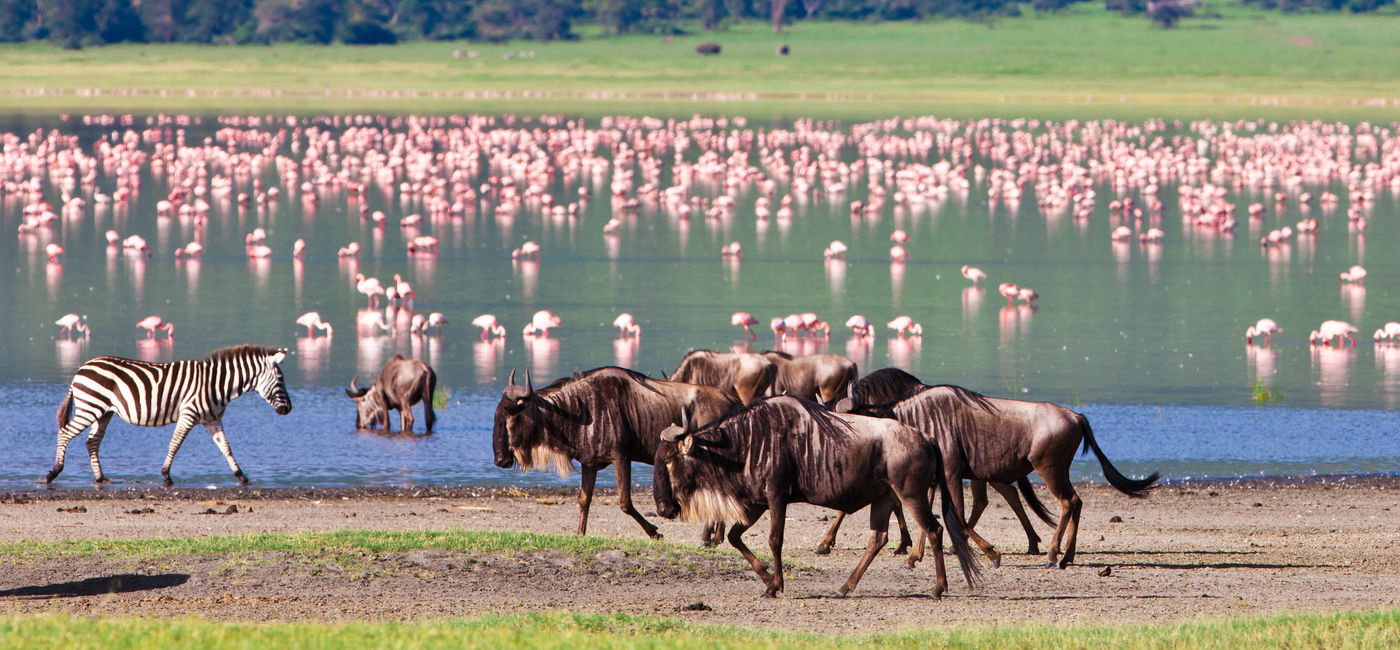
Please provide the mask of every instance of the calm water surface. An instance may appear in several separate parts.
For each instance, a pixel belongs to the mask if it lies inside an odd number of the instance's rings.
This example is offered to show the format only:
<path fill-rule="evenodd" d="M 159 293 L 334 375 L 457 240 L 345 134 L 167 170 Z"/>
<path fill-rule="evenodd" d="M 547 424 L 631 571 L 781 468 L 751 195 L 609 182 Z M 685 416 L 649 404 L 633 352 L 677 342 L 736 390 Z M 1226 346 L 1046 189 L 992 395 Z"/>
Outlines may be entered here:
<path fill-rule="evenodd" d="M 918 146 L 876 156 L 860 144 L 871 127 L 697 123 L 684 149 L 657 137 L 665 123 L 573 124 L 588 161 L 571 165 L 544 133 L 571 125 L 563 120 L 480 123 L 470 131 L 478 148 L 463 159 L 448 155 L 467 137 L 443 138 L 420 160 L 407 144 L 426 132 L 404 120 L 379 124 L 374 148 L 410 161 L 380 176 L 373 155 L 340 141 L 346 121 L 267 119 L 258 126 L 199 124 L 90 124 L 55 116 L 8 127 L 3 182 L 38 180 L 43 200 L 60 207 L 65 193 L 86 200 L 81 210 L 31 234 L 0 235 L 0 331 L 8 341 L 0 353 L 0 489 L 25 489 L 52 464 L 55 410 L 77 365 L 100 353 L 163 360 L 202 357 L 216 347 L 244 342 L 286 346 L 293 352 L 283 366 L 296 409 L 281 418 L 255 396 L 235 401 L 224 421 L 235 453 L 257 486 L 561 483 L 555 476 L 499 470 L 490 464 L 490 412 L 512 367 L 530 371 L 538 385 L 573 370 L 615 363 L 653 374 L 672 369 L 688 349 L 743 345 L 728 315 L 742 309 L 762 320 L 812 310 L 836 326 L 829 341 L 798 340 L 792 351 L 848 353 L 864 371 L 899 366 L 930 383 L 957 383 L 985 393 L 1067 403 L 1087 414 L 1107 454 L 1129 474 L 1160 470 L 1169 477 L 1393 471 L 1399 455 L 1394 409 L 1400 400 L 1400 348 L 1371 345 L 1368 332 L 1400 317 L 1400 300 L 1390 288 L 1400 272 L 1396 193 L 1385 186 L 1365 208 L 1367 230 L 1349 228 L 1346 174 L 1262 190 L 1229 189 L 1239 224 L 1232 235 L 1198 227 L 1180 216 L 1176 186 L 1209 184 L 1210 176 L 1160 178 L 1162 245 L 1111 244 L 1110 231 L 1133 222 L 1110 213 L 1109 201 L 1122 195 L 1144 200 L 1139 187 L 1098 180 L 1091 219 L 1039 206 L 1033 180 L 1017 203 L 989 196 L 985 181 L 925 202 L 885 205 L 878 213 L 852 218 L 850 201 L 870 202 L 870 183 L 895 188 L 874 166 L 797 186 L 743 134 L 763 132 L 773 149 L 843 162 L 882 159 L 892 170 L 957 158 L 929 126 L 893 124 L 887 135 Z M 390 436 L 354 431 L 352 405 L 341 390 L 353 375 L 370 376 L 396 352 L 432 363 L 450 394 L 433 436 Z M 494 175 L 528 186 L 525 162 L 552 150 L 560 169 L 540 185 L 562 205 L 589 191 L 576 216 L 554 216 L 538 201 L 504 213 L 490 197 L 465 200 L 462 214 L 432 216 L 422 194 L 400 189 L 434 175 L 477 190 Z M 182 142 L 187 149 L 159 168 L 97 165 L 94 185 L 65 184 L 60 158 L 43 167 L 21 163 L 51 132 L 73 137 L 88 156 L 124 142 L 147 153 Z M 356 272 L 386 280 L 398 273 L 414 285 L 416 313 L 442 312 L 451 322 L 439 337 L 408 334 L 406 310 L 391 335 L 355 325 L 372 314 L 352 280 Z M 654 167 L 624 154 L 622 168 L 634 171 L 628 199 L 642 186 L 687 185 L 694 197 L 734 196 L 735 214 L 711 219 L 698 204 L 687 219 L 661 201 L 641 200 L 634 214 L 609 197 L 620 141 L 634 150 L 653 144 Z M 114 422 L 102 448 L 106 472 L 120 482 L 155 483 L 171 428 L 145 429 Z M 1222 156 L 1221 132 L 1237 132 L 1246 143 L 1269 134 L 1269 125 L 1132 125 L 1109 137 L 1130 150 L 1177 138 L 1210 162 Z M 176 261 L 171 253 L 200 231 L 194 217 L 158 217 L 156 203 L 183 177 L 209 188 L 203 259 Z M 180 485 L 230 485 L 234 481 L 201 428 L 188 439 L 173 467 Z M 755 173 L 743 182 L 675 174 L 674 161 L 702 162 L 702 149 L 728 139 Z M 854 341 L 840 324 L 857 312 L 880 324 L 905 313 L 924 324 L 922 339 L 896 339 L 883 327 L 871 346 Z M 1351 321 L 1364 332 L 1356 348 L 1309 348 L 1306 334 L 1326 318 Z M 755 218 L 759 174 L 775 178 L 775 198 L 794 195 L 791 218 Z M 1319 219 L 1319 234 L 1268 250 L 1257 244 L 1264 233 L 1307 216 Z M 15 233 L 31 200 L 12 185 L 0 198 L 0 232 Z M 88 487 L 91 478 L 80 438 L 72 444 L 59 487 Z M 550 309 L 564 320 L 549 339 L 525 340 L 519 332 L 536 309 Z M 1264 315 L 1283 325 L 1271 349 L 1245 346 L 1242 330 Z M 1042 295 L 1035 308 L 1007 307 L 995 289 L 1002 280 L 1031 286 Z M 93 336 L 76 342 L 59 339 L 53 321 L 66 312 L 86 313 Z M 145 236 L 153 252 L 149 260 L 107 247 L 106 231 Z M 146 341 L 134 323 L 152 313 L 176 324 L 175 341 Z M 293 319 L 313 309 L 337 328 L 334 337 L 308 339 Z M 505 342 L 483 343 L 470 319 L 493 312 L 509 330 Z M 267 230 L 272 259 L 248 260 L 244 236 L 259 226 Z M 625 310 L 644 328 L 639 342 L 619 341 L 611 321 Z M 408 256 L 404 242 L 419 234 L 442 240 L 437 258 Z M 889 263 L 890 234 L 898 227 L 910 233 L 907 264 Z M 1339 286 L 1337 274 L 1357 263 L 1370 271 L 1365 288 Z M 528 239 L 541 244 L 541 262 L 512 262 L 510 251 Z M 105 203 L 124 172 L 140 184 L 125 203 Z M 341 183 L 300 183 L 341 172 L 368 187 L 356 197 Z M 984 269 L 990 282 L 978 292 L 958 274 L 963 263 Z M 1340 207 L 1301 206 L 1299 193 L 1342 195 Z M 825 263 L 820 252 L 835 238 L 851 247 L 845 262 Z M 276 186 L 279 199 L 239 207 L 237 192 L 255 196 Z M 971 165 L 1005 167 L 1004 156 L 973 150 Z M 718 249 L 732 240 L 744 246 L 742 261 L 722 261 Z M 219 164 L 230 152 L 249 155 L 247 174 Z M 359 261 L 338 259 L 336 250 L 352 241 L 364 247 Z M 1249 221 L 1245 206 L 1260 200 L 1268 206 L 1264 220 Z M 67 249 L 59 265 L 44 259 L 48 242 Z M 361 217 L 361 206 L 387 214 L 383 228 Z M 1083 478 L 1101 479 L 1096 462 L 1075 467 Z M 296 238 L 308 241 L 305 260 L 291 259 Z M 1358 149 L 1350 160 L 1359 167 L 1378 158 Z M 425 215 L 417 229 L 398 227 L 409 214 Z M 765 327 L 752 351 L 774 347 Z M 1280 400 L 1256 406 L 1258 387 Z M 953 138 L 971 132 L 963 125 L 943 128 Z M 602 229 L 615 216 L 621 224 L 615 236 Z M 1275 190 L 1289 194 L 1285 206 L 1273 204 Z M 232 181 L 222 193 L 211 177 Z"/>

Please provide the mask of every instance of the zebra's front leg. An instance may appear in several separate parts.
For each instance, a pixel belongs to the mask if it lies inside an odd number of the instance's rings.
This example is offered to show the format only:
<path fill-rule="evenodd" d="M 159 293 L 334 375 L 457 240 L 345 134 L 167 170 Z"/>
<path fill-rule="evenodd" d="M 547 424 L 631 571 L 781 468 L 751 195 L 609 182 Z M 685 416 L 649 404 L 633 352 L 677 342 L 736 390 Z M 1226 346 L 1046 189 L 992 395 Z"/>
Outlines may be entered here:
<path fill-rule="evenodd" d="M 86 445 L 90 458 L 90 463 L 94 476 L 94 481 L 99 484 L 111 482 L 105 476 L 101 469 L 98 452 L 106 428 L 110 421 L 113 414 L 109 412 L 97 419 L 87 440 Z"/>
<path fill-rule="evenodd" d="M 177 423 L 174 433 L 170 442 L 167 455 L 162 466 L 161 472 L 164 486 L 169 487 L 173 486 L 173 480 L 171 479 L 170 472 L 174 457 L 178 450 L 193 427 L 195 423 L 189 418 L 182 417 Z"/>
<path fill-rule="evenodd" d="M 239 481 L 240 485 L 246 485 L 250 482 L 237 463 L 233 455 L 222 426 L 221 421 L 217 420 L 205 424 L 205 428 L 209 431 L 214 442 L 224 456 L 230 468 L 235 476 Z"/>

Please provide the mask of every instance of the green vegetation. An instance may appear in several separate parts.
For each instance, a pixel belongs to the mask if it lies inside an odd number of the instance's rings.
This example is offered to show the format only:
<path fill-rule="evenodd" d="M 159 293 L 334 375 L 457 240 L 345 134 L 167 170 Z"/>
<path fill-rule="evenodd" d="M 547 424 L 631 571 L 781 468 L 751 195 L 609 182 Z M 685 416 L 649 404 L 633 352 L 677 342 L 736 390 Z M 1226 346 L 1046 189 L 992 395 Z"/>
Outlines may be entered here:
<path fill-rule="evenodd" d="M 1057 13 L 1000 20 L 992 24 L 946 21 L 861 24 L 809 21 L 787 27 L 780 35 L 754 21 L 699 35 L 603 37 L 596 29 L 581 41 L 495 44 L 420 41 L 374 48 L 334 45 L 217 46 L 128 44 L 72 51 L 41 42 L 0 46 L 0 94 L 13 112 L 290 112 L 493 113 L 648 114 L 664 116 L 741 115 L 751 118 L 865 119 L 895 115 L 970 117 L 1253 119 L 1393 119 L 1396 101 L 1393 80 L 1400 76 L 1399 17 L 1343 14 L 1292 15 L 1222 4 L 1211 9 L 1219 17 L 1190 19 L 1171 31 L 1158 29 L 1145 19 L 1130 21 L 1082 3 Z M 701 58 L 692 49 L 703 39 L 721 43 L 723 54 Z M 788 44 L 792 54 L 776 56 L 777 44 Z"/>
<path fill-rule="evenodd" d="M 449 403 L 451 399 L 451 391 L 446 388 L 438 388 L 432 396 L 432 405 L 434 409 L 444 409 Z"/>
<path fill-rule="evenodd" d="M 1276 389 L 1271 389 L 1264 385 L 1262 381 L 1257 379 L 1251 393 L 1252 398 L 1256 405 L 1262 406 L 1274 402 L 1279 402 L 1284 401 L 1285 396 L 1282 390 Z"/>
<path fill-rule="evenodd" d="M 1298 648 L 1393 647 L 1400 642 L 1400 612 L 1305 615 L 1161 625 L 1020 625 L 932 628 L 844 638 L 693 624 L 676 619 L 638 616 L 546 614 L 413 623 L 275 624 L 218 623 L 200 620 L 156 621 L 133 619 L 82 620 L 64 616 L 0 619 L 0 647 L 102 647 L 110 650 L 189 647 L 210 648 L 310 647 L 323 648 L 439 648 L 443 647 L 532 648 L 725 648 L 970 647 L 1026 648 L 1073 647 L 1198 648 L 1281 647 Z"/>

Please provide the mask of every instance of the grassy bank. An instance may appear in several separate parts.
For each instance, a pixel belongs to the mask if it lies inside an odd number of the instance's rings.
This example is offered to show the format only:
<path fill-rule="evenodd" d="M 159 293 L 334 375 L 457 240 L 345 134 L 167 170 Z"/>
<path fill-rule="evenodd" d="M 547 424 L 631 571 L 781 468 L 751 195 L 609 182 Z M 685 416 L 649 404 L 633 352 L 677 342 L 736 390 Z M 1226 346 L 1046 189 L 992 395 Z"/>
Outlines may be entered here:
<path fill-rule="evenodd" d="M 275 647 L 332 648 L 440 648 L 444 647 L 531 648 L 734 648 L 959 647 L 1037 648 L 1060 647 L 1205 648 L 1276 647 L 1303 648 L 1382 648 L 1400 643 L 1400 613 L 1389 611 L 1228 620 L 1170 625 L 1006 625 L 912 630 L 854 637 L 828 637 L 695 624 L 676 619 L 614 615 L 547 614 L 416 623 L 289 624 L 228 624 L 194 620 L 86 619 L 52 616 L 0 620 L 0 647 L 102 647 L 111 650 L 150 648 L 252 648 Z"/>
<path fill-rule="evenodd" d="M 591 34 L 576 42 L 489 44 L 458 42 L 418 42 L 389 47 L 124 45 L 68 52 L 48 44 L 1 45 L 0 104 L 10 111 L 322 112 L 326 111 L 571 113 L 593 115 L 625 112 L 683 116 L 698 112 L 768 117 L 866 118 L 895 114 L 970 116 L 1111 117 L 1393 119 L 1400 96 L 1392 80 L 1400 76 L 1400 16 L 1290 15 L 1243 8 L 1217 0 L 1209 18 L 1190 19 L 1172 31 L 1082 5 L 1057 14 L 1004 19 L 988 24 L 948 21 L 924 23 L 798 23 L 777 34 L 756 21 L 667 40 L 653 36 L 603 37 Z M 706 39 L 721 43 L 724 53 L 709 58 L 694 54 L 694 45 Z M 778 57 L 774 49 L 785 42 L 793 53 Z"/>

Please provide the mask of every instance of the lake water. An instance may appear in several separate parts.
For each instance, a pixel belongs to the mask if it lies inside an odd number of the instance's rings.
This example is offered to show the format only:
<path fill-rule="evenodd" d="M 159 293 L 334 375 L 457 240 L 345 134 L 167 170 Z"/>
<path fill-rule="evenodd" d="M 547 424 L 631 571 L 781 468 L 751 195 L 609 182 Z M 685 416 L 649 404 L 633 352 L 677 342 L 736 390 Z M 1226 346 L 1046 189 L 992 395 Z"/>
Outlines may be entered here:
<path fill-rule="evenodd" d="M 58 211 L 66 195 L 83 197 L 85 205 L 34 232 L 0 237 L 0 437 L 0 489 L 28 489 L 52 464 L 56 409 L 74 369 L 89 357 L 106 354 L 161 360 L 201 357 L 219 346 L 248 342 L 290 347 L 284 368 L 295 409 L 281 418 L 255 396 L 235 401 L 224 421 L 239 461 L 257 486 L 564 484 L 557 476 L 500 470 L 490 463 L 491 410 L 511 369 L 529 370 L 538 385 L 575 370 L 616 363 L 653 374 L 671 370 L 688 349 L 743 346 L 731 312 L 751 311 L 763 324 L 754 352 L 774 347 L 768 319 L 809 310 L 834 324 L 830 340 L 789 339 L 791 351 L 848 353 L 863 372 L 896 365 L 931 383 L 956 383 L 988 394 L 1060 402 L 1087 414 L 1108 456 L 1128 474 L 1160 470 L 1169 478 L 1395 471 L 1400 346 L 1372 345 L 1369 332 L 1400 316 L 1396 185 L 1363 181 L 1396 165 L 1395 127 L 1245 124 L 1050 125 L 927 121 L 870 125 L 748 124 L 738 120 L 678 125 L 681 147 L 662 121 L 474 118 L 453 120 L 318 118 L 203 119 L 186 124 L 141 115 L 130 122 L 27 117 L 7 127 L 0 208 L 2 231 L 15 234 L 35 198 L 16 184 L 38 178 L 39 195 Z M 357 372 L 363 384 L 395 352 L 428 360 L 450 394 L 433 436 L 390 436 L 354 431 L 352 405 L 341 390 Z M 986 180 L 899 204 L 896 172 L 939 163 L 1006 169 L 1008 157 L 1085 169 L 1097 199 L 1086 219 L 1038 201 L 1054 191 L 1032 170 L 1018 202 L 989 194 Z M 450 321 L 440 336 L 408 334 L 406 310 L 390 335 L 356 323 L 373 316 L 354 284 L 355 273 L 413 283 L 416 313 L 442 312 Z M 155 484 L 171 428 L 143 429 L 116 421 L 101 448 L 107 474 L 123 483 Z M 1221 183 L 1239 225 L 1228 234 L 1181 217 L 1177 186 Z M 233 478 L 200 428 L 177 455 L 173 473 L 179 485 L 233 485 Z M 202 258 L 177 261 L 172 254 L 201 231 L 194 216 L 158 216 L 157 203 L 184 179 L 207 189 Z M 1181 160 L 1154 167 L 1163 210 L 1137 224 L 1108 205 L 1119 196 L 1148 201 L 1133 173 L 1167 148 Z M 590 193 L 575 215 L 555 215 L 534 199 L 504 211 L 499 196 L 464 196 L 508 175 L 523 192 L 533 179 L 562 206 Z M 99 159 L 91 185 L 65 179 L 66 153 L 39 164 L 26 155 L 76 145 L 88 157 L 121 146 L 145 152 L 145 160 Z M 1214 167 L 1266 168 L 1286 155 L 1302 161 L 1270 186 L 1232 185 Z M 1353 322 L 1363 332 L 1356 347 L 1312 347 L 1306 334 L 1328 318 Z M 662 198 L 621 209 L 646 184 L 663 189 L 683 183 L 698 200 L 688 218 Z M 440 177 L 463 211 L 435 216 L 414 183 Z M 59 488 L 91 485 L 81 437 L 72 443 Z M 1318 219 L 1318 233 L 1264 249 L 1261 236 L 1307 217 Z M 524 339 L 521 329 L 537 309 L 550 309 L 564 321 L 547 339 Z M 1271 347 L 1246 347 L 1243 330 L 1266 315 L 1284 327 Z M 75 342 L 61 339 L 53 321 L 68 311 L 86 314 L 93 335 Z M 1041 295 L 1034 308 L 1006 306 L 995 285 L 1004 280 L 1032 287 Z M 1112 243 L 1109 233 L 1119 226 L 1163 229 L 1162 244 Z M 508 329 L 505 342 L 483 343 L 470 320 L 489 311 Z M 176 338 L 147 340 L 134 323 L 154 313 L 175 324 Z M 1362 231 L 1348 218 L 1350 182 L 1371 188 Z M 308 338 L 293 320 L 313 310 L 336 327 L 335 336 Z M 858 312 L 880 328 L 873 344 L 862 344 L 839 325 Z M 107 246 L 108 229 L 149 241 L 149 259 Z M 901 340 L 882 324 L 904 313 L 923 323 L 923 337 Z M 640 341 L 620 341 L 611 320 L 625 310 L 643 326 Z M 266 230 L 271 259 L 248 259 L 244 237 L 258 227 Z M 437 257 L 409 256 L 405 241 L 423 234 L 441 240 Z M 755 218 L 763 177 L 774 178 L 773 217 Z M 618 153 L 634 177 L 616 202 L 610 195 Z M 794 184 L 789 170 L 801 159 L 834 163 Z M 721 193 L 734 197 L 734 213 L 708 219 L 704 208 Z M 882 209 L 853 217 L 850 202 L 874 203 L 871 184 L 887 191 Z M 890 263 L 890 234 L 906 230 L 908 262 Z M 510 252 L 528 239 L 540 243 L 540 261 L 513 261 Z M 1369 271 L 1365 285 L 1339 285 L 1338 274 L 1357 263 Z M 850 247 L 844 262 L 825 262 L 821 251 L 836 238 Z M 967 263 L 990 276 L 977 291 L 958 272 Z M 1082 460 L 1075 470 L 1085 480 L 1102 480 L 1096 461 Z M 1340 195 L 1336 207 L 1299 201 L 1304 193 Z M 367 186 L 360 197 L 326 178 L 337 174 Z M 531 176 L 531 158 L 555 161 L 552 176 Z M 720 248 L 733 240 L 743 245 L 742 259 L 721 259 Z M 120 186 L 138 187 L 125 202 L 104 203 Z M 358 261 L 336 256 L 351 241 L 364 248 Z M 386 215 L 382 228 L 361 216 L 361 206 Z M 49 242 L 66 249 L 58 264 L 44 257 Z M 776 215 L 784 195 L 793 195 L 790 218 Z M 292 242 L 306 239 L 306 258 L 292 259 Z M 416 230 L 398 226 L 410 214 L 424 215 Z M 275 186 L 281 197 L 261 204 L 255 197 Z M 1246 215 L 1255 201 L 1267 206 L 1262 220 Z M 1128 171 L 1115 185 L 1107 160 Z M 835 163 L 865 165 L 842 176 Z M 732 175 L 710 175 L 723 162 Z"/>

